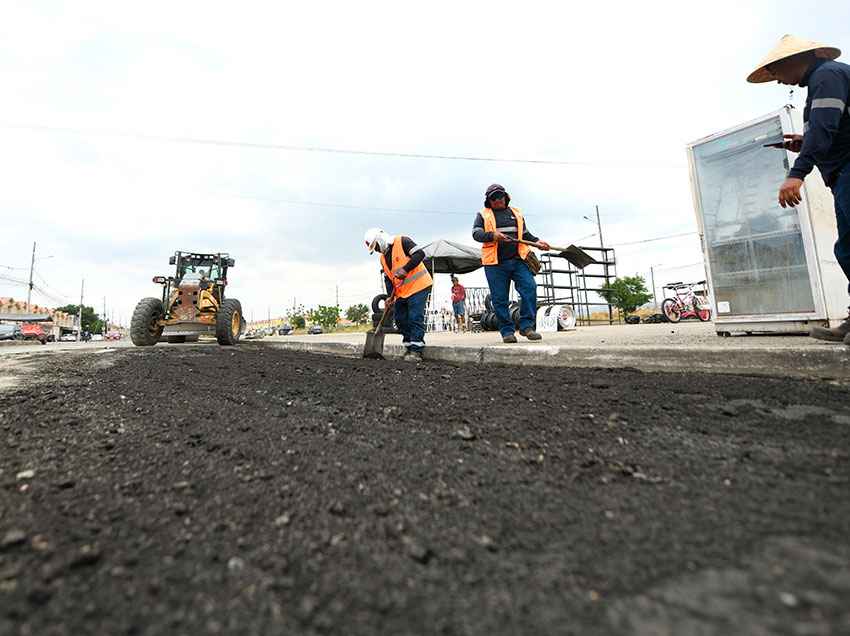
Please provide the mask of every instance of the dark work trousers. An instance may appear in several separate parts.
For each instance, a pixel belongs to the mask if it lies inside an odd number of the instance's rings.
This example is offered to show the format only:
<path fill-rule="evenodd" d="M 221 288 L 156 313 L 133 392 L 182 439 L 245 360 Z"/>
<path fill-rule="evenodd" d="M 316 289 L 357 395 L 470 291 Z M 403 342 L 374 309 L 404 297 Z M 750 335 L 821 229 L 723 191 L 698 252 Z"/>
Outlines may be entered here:
<path fill-rule="evenodd" d="M 834 198 L 838 237 L 834 247 L 834 253 L 838 262 L 850 282 L 850 164 L 843 167 L 832 187 Z M 848 294 L 850 294 L 850 284 L 848 284 Z"/>
<path fill-rule="evenodd" d="M 486 265 L 484 269 L 490 291 L 491 301 L 499 322 L 499 331 L 502 336 L 512 335 L 515 331 L 514 324 L 509 311 L 509 296 L 510 282 L 513 281 L 521 299 L 521 305 L 519 327 L 521 333 L 535 327 L 536 311 L 536 284 L 534 276 L 524 261 L 517 257 L 495 265 Z"/>
<path fill-rule="evenodd" d="M 428 287 L 406 298 L 400 298 L 394 302 L 394 317 L 397 328 L 402 333 L 404 346 L 413 351 L 421 352 L 425 346 L 425 309 L 431 288 Z"/>

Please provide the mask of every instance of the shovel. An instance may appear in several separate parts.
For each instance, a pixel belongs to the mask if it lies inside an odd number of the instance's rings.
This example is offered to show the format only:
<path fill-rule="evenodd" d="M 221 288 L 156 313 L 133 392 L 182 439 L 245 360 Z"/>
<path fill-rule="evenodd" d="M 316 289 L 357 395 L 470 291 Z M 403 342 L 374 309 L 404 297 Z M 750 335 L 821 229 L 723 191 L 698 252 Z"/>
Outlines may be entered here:
<path fill-rule="evenodd" d="M 382 330 L 382 326 L 392 307 L 395 296 L 395 289 L 386 301 L 384 311 L 377 325 L 371 330 L 366 333 L 366 340 L 362 357 L 369 359 L 375 359 L 384 360 L 383 350 L 385 334 Z"/>
<path fill-rule="evenodd" d="M 569 247 L 564 247 L 550 246 L 550 250 L 558 252 L 558 256 L 564 258 L 578 269 L 580 270 L 591 264 L 595 264 L 599 262 L 583 250 L 571 244 Z M 509 238 L 510 241 L 540 248 L 538 243 L 521 239 L 517 239 Z"/>

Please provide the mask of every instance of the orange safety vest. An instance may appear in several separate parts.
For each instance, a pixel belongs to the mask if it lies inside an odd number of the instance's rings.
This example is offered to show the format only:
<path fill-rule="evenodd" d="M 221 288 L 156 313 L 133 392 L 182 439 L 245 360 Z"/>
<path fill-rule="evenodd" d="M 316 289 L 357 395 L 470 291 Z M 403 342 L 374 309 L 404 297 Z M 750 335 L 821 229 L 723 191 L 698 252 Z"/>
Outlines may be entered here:
<path fill-rule="evenodd" d="M 481 260 L 483 265 L 494 265 L 498 264 L 498 243 L 497 241 L 483 243 Z M 497 230 L 494 211 L 488 208 L 482 208 L 481 213 L 484 223 L 484 228 L 485 232 L 493 232 Z M 524 220 L 520 210 L 514 207 L 510 207 L 517 222 L 517 234 L 518 238 L 522 238 L 524 231 Z M 520 258 L 524 260 L 530 250 L 529 246 L 522 244 L 518 244 L 518 253 Z"/>
<path fill-rule="evenodd" d="M 401 298 L 407 298 L 418 292 L 431 286 L 433 281 L 424 264 L 420 264 L 407 274 L 400 284 L 392 273 L 397 269 L 405 266 L 409 259 L 404 253 L 401 236 L 397 236 L 393 242 L 392 253 L 392 269 L 388 266 L 385 255 L 381 254 L 381 263 L 385 274 L 396 288 L 396 297 Z"/>

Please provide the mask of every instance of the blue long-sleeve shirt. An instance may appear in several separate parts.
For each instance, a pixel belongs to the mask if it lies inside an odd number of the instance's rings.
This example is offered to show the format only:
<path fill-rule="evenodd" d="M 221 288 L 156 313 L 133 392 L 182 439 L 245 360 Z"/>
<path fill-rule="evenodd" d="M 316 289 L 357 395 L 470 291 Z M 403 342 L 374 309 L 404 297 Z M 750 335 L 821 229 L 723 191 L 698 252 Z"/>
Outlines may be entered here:
<path fill-rule="evenodd" d="M 502 210 L 493 210 L 497 229 L 511 238 L 519 238 L 516 218 L 509 206 Z M 484 221 L 480 211 L 475 218 L 472 235 L 474 240 L 481 243 L 493 241 L 493 233 L 484 231 Z M 502 263 L 513 258 L 518 258 L 518 244 L 511 242 L 498 242 L 498 262 Z M 539 239 L 529 232 L 527 223 L 524 223 L 522 239 L 535 242 Z"/>
<path fill-rule="evenodd" d="M 831 186 L 841 169 L 850 162 L 850 65 L 826 60 L 814 62 L 799 85 L 809 87 L 804 112 L 804 136 L 802 148 L 788 176 L 803 179 L 817 166 L 826 184 Z"/>

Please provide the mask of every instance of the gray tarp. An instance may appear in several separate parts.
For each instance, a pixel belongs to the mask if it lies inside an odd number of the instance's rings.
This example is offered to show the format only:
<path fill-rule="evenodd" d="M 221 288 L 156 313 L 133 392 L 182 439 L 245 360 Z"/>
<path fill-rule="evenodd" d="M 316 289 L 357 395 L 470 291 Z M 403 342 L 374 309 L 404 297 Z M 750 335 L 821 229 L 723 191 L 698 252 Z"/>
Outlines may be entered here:
<path fill-rule="evenodd" d="M 422 250 L 429 261 L 426 265 L 430 273 L 457 274 L 465 274 L 476 270 L 482 266 L 481 259 L 481 247 L 474 247 L 441 239 L 422 246 L 416 246 L 416 250 Z"/>

